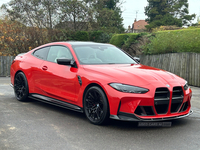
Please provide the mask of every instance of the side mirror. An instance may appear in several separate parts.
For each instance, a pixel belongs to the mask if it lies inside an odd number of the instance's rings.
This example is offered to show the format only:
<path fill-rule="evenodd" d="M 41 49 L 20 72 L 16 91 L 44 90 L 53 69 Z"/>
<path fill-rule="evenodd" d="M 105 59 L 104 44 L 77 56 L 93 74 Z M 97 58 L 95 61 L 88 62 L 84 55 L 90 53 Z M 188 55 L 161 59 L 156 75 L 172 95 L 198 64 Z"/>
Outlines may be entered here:
<path fill-rule="evenodd" d="M 57 63 L 61 65 L 66 65 L 71 66 L 77 68 L 76 62 L 72 59 L 57 59 Z"/>
<path fill-rule="evenodd" d="M 140 63 L 140 58 L 136 57 L 134 57 L 135 60 Z"/>

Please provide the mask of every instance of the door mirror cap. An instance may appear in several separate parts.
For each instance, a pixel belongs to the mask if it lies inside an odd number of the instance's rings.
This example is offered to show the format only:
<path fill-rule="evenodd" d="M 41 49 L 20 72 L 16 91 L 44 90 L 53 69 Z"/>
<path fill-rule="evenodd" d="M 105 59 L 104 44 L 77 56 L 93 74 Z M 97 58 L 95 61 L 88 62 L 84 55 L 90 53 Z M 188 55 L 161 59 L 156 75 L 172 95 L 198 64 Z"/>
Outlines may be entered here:
<path fill-rule="evenodd" d="M 57 59 L 57 63 L 61 65 L 66 65 L 71 66 L 77 68 L 76 62 L 72 59 Z"/>

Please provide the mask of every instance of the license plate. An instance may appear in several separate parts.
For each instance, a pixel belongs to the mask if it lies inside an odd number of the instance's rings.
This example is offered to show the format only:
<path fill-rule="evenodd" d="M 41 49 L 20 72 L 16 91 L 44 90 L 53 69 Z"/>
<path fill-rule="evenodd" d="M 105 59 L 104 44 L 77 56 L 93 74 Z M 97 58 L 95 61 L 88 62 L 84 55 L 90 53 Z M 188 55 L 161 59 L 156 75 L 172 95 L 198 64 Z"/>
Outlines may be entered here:
<path fill-rule="evenodd" d="M 138 126 L 141 127 L 171 127 L 171 124 L 173 123 L 169 122 L 138 122 Z"/>

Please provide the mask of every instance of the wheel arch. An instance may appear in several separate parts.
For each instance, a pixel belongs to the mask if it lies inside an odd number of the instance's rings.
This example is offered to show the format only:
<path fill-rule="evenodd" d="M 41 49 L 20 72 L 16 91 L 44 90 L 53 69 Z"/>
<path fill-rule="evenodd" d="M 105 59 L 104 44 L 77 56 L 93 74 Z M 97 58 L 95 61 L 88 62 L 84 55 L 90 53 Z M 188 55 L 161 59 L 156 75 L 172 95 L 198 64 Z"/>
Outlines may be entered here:
<path fill-rule="evenodd" d="M 17 74 L 21 72 L 25 75 L 27 81 L 28 87 L 28 92 L 30 88 L 29 85 L 29 81 L 27 79 L 25 72 L 21 71 L 23 70 L 19 70 L 15 72 L 17 73 L 14 74 L 13 83 L 13 87 L 14 85 L 14 81 Z"/>
<path fill-rule="evenodd" d="M 20 72 L 21 72 L 26 76 L 24 72 L 21 70 L 20 70 L 16 71 L 16 73 L 14 75 L 13 82 L 15 79 L 16 75 Z M 28 81 L 27 80 L 27 82 L 28 82 Z M 13 83 L 14 85 L 14 82 Z"/>
<path fill-rule="evenodd" d="M 84 98 L 87 91 L 90 87 L 95 86 L 99 87 L 103 92 L 105 95 L 107 100 L 109 112 L 110 115 L 110 105 L 108 99 L 108 97 L 105 91 L 102 87 L 102 86 L 96 83 L 90 83 L 90 84 L 86 86 L 86 89 L 85 87 L 82 98 L 83 107 L 84 105 Z"/>
<path fill-rule="evenodd" d="M 22 101 L 23 102 L 28 101 L 29 89 L 28 81 L 27 80 L 26 76 L 24 72 L 20 70 L 19 70 L 15 73 L 14 78 L 14 90 L 15 96 L 18 101 Z M 15 80 L 17 81 L 18 79 L 18 82 L 15 82 Z"/>
<path fill-rule="evenodd" d="M 21 70 L 19 70 L 15 73 L 14 78 L 15 78 L 18 73 L 21 72 L 24 74 L 26 74 Z"/>

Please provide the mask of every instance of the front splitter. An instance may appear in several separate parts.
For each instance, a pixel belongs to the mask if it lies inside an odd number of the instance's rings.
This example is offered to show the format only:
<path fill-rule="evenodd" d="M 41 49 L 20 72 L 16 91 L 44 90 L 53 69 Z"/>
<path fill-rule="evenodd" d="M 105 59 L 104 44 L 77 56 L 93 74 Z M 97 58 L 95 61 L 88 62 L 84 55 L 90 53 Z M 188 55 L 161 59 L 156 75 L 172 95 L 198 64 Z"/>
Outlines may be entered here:
<path fill-rule="evenodd" d="M 143 119 L 138 117 L 133 114 L 125 113 L 120 113 L 117 115 L 110 115 L 111 120 L 112 119 L 126 121 L 163 121 L 170 120 L 179 119 L 187 117 L 193 113 L 193 112 L 191 109 L 190 112 L 187 114 L 179 116 L 171 117 L 159 118 Z"/>

